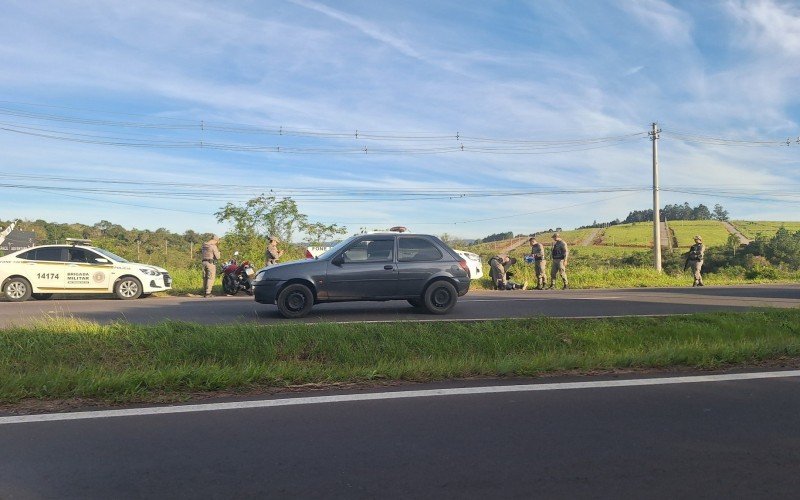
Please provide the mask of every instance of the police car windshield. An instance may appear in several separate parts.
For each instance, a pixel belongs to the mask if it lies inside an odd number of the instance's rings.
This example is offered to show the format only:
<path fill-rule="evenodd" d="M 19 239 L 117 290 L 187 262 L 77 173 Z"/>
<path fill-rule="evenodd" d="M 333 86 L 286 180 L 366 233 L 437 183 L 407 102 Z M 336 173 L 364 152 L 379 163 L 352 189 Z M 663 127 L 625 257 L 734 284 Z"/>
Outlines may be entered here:
<path fill-rule="evenodd" d="M 339 243 L 317 257 L 319 259 L 327 259 L 331 258 L 337 254 L 343 247 L 350 243 L 353 239 L 358 236 L 353 236 Z"/>
<path fill-rule="evenodd" d="M 129 262 L 125 259 L 109 251 L 94 247 L 93 250 L 97 251 L 99 253 L 109 258 L 114 261 L 122 263 L 126 263 Z"/>

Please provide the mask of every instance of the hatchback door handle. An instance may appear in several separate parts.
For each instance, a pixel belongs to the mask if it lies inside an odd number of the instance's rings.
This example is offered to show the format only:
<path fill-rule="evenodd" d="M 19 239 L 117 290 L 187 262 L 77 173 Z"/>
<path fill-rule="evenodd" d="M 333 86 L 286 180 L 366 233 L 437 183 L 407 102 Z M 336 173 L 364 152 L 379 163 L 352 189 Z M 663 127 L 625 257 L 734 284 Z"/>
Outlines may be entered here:
<path fill-rule="evenodd" d="M 393 265 L 385 265 L 384 268 L 386 270 L 391 270 L 393 269 Z"/>

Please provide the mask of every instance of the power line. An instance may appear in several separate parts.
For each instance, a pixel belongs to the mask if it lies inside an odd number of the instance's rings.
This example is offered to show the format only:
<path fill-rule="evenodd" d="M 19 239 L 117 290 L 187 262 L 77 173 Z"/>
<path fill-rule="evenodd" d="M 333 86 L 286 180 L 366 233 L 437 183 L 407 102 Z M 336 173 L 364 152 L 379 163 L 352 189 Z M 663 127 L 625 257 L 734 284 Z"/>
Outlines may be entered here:
<path fill-rule="evenodd" d="M 644 136 L 647 132 L 639 132 L 613 136 L 579 139 L 543 140 L 503 138 L 496 138 L 466 135 L 456 132 L 449 134 L 435 134 L 416 132 L 396 132 L 359 130 L 347 131 L 316 130 L 272 125 L 261 126 L 228 122 L 216 122 L 205 120 L 191 120 L 168 118 L 174 123 L 152 122 L 139 122 L 111 120 L 29 111 L 0 106 L 0 115 L 4 115 L 41 121 L 50 121 L 110 127 L 174 130 L 207 131 L 282 136 L 390 141 L 442 141 L 495 143 L 555 147 L 581 145 L 615 141 Z M 15 103 L 1 100 L 0 103 L 33 106 L 44 106 L 25 103 Z M 147 117 L 147 115 L 138 115 L 127 113 L 104 112 L 102 113 Z M 77 108 L 54 107 L 56 108 L 77 110 Z"/>
<path fill-rule="evenodd" d="M 752 140 L 732 139 L 708 136 L 676 131 L 664 130 L 663 134 L 685 142 L 708 145 L 742 147 L 765 147 L 788 146 L 795 144 L 800 144 L 800 136 L 796 139 L 792 138 L 777 140 Z"/>
<path fill-rule="evenodd" d="M 371 147 L 366 146 L 332 147 L 314 147 L 274 146 L 234 143 L 223 143 L 200 140 L 196 141 L 183 141 L 156 139 L 141 139 L 71 132 L 20 125 L 10 125 L 6 123 L 0 123 L 0 130 L 13 133 L 55 140 L 87 144 L 143 148 L 172 149 L 201 149 L 237 152 L 288 154 L 337 154 L 356 155 L 381 154 L 420 155 L 454 153 L 468 153 L 502 155 L 536 155 L 578 152 L 609 147 L 638 138 L 638 134 L 610 141 L 605 141 L 594 145 L 589 141 L 586 146 L 536 145 L 497 146 L 493 147 L 468 145 L 463 143 L 453 146 L 421 147 L 389 147 L 385 146 Z"/>

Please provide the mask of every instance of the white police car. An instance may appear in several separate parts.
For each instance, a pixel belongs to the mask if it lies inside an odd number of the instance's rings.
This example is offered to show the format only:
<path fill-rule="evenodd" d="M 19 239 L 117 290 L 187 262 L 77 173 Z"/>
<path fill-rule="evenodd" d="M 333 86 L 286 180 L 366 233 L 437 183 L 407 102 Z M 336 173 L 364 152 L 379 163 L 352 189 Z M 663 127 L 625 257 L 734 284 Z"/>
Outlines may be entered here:
<path fill-rule="evenodd" d="M 14 252 L 0 258 L 0 291 L 8 300 L 16 302 L 25 301 L 32 297 L 36 299 L 48 299 L 55 293 L 91 293 L 112 293 L 121 299 L 132 299 L 171 289 L 172 279 L 165 269 L 149 265 L 129 262 L 123 258 L 103 249 L 91 246 L 89 240 L 68 240 L 68 244 L 37 246 Z"/>
<path fill-rule="evenodd" d="M 470 270 L 471 279 L 474 280 L 483 278 L 483 273 L 481 260 L 479 255 L 474 253 L 460 250 L 454 250 L 458 255 L 465 259 Z"/>

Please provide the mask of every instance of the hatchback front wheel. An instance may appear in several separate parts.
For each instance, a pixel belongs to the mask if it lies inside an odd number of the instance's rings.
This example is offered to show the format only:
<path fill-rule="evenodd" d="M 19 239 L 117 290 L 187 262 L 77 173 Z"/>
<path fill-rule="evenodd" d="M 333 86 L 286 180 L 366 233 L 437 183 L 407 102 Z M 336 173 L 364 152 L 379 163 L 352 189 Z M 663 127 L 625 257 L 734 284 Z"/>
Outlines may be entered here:
<path fill-rule="evenodd" d="M 277 300 L 277 305 L 280 313 L 287 318 L 299 318 L 308 314 L 312 309 L 314 302 L 314 296 L 310 289 L 306 286 L 299 283 L 295 283 L 284 288 L 279 294 Z"/>

